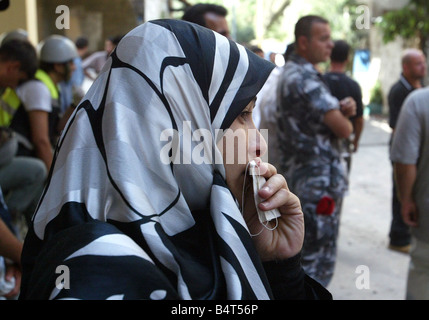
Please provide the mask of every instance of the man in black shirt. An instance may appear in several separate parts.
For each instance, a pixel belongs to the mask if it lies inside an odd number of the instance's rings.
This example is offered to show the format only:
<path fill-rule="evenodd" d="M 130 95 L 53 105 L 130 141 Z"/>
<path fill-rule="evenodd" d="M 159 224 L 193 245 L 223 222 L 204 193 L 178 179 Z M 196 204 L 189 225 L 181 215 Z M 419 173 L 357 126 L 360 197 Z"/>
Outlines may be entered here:
<path fill-rule="evenodd" d="M 414 90 L 422 87 L 422 81 L 426 74 L 426 59 L 422 51 L 415 49 L 409 49 L 405 51 L 402 60 L 402 73 L 399 80 L 391 87 L 388 97 L 389 109 L 389 124 L 392 129 L 391 142 L 395 131 L 395 127 L 403 103 L 407 96 Z M 393 178 L 392 201 L 392 220 L 389 234 L 390 240 L 389 248 L 401 252 L 408 253 L 410 248 L 410 242 L 411 240 L 409 228 L 402 220 L 400 203 L 397 197 L 396 187 Z"/>
<path fill-rule="evenodd" d="M 350 119 L 353 125 L 353 135 L 348 139 L 344 140 L 344 150 L 343 155 L 347 163 L 348 171 L 350 171 L 351 163 L 351 157 L 352 153 L 357 151 L 360 137 L 364 126 L 363 113 L 362 93 L 360 85 L 353 79 L 346 75 L 346 71 L 349 60 L 350 50 L 348 43 L 342 40 L 339 40 L 334 42 L 334 47 L 331 54 L 331 60 L 330 71 L 324 75 L 324 79 L 329 87 L 332 94 L 334 96 L 340 101 L 348 97 L 352 97 L 356 103 L 356 115 L 351 118 Z"/>

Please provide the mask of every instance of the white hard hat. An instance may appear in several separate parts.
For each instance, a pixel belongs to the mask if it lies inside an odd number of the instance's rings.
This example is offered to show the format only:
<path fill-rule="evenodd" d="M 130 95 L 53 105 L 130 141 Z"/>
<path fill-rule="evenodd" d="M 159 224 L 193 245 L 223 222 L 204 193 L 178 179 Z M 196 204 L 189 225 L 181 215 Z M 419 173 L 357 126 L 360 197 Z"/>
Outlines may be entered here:
<path fill-rule="evenodd" d="M 74 59 L 74 58 L 78 57 L 78 53 L 75 44 L 68 38 L 64 36 L 56 35 L 51 35 L 40 43 L 38 47 L 39 51 L 39 60 L 43 62 L 52 63 L 64 63 Z"/>
<path fill-rule="evenodd" d="M 18 29 L 2 33 L 0 36 L 0 46 L 11 40 L 28 40 L 28 32 L 23 29 Z"/>

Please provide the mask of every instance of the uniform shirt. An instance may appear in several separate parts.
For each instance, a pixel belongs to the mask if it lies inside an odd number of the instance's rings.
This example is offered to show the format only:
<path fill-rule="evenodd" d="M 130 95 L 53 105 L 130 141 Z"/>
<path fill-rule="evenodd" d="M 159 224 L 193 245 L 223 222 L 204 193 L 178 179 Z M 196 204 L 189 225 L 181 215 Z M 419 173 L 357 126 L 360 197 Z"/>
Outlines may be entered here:
<path fill-rule="evenodd" d="M 282 169 L 291 187 L 292 193 L 299 186 L 301 192 L 304 188 L 316 198 L 326 194 L 335 198 L 342 197 L 347 188 L 346 167 L 340 155 L 340 141 L 323 121 L 325 114 L 329 111 L 339 108 L 339 101 L 331 95 L 320 74 L 311 63 L 294 53 L 284 67 L 283 73 L 280 77 L 278 92 L 279 102 L 278 135 L 281 154 L 281 163 Z"/>
<path fill-rule="evenodd" d="M 407 97 L 400 112 L 396 128 L 396 132 L 393 138 L 391 153 L 391 160 L 395 162 L 417 166 L 417 175 L 413 190 L 413 197 L 417 205 L 419 213 L 419 227 L 411 229 L 412 233 L 417 239 L 429 243 L 429 140 L 429 107 L 427 103 L 429 100 L 429 88 L 416 90 Z"/>

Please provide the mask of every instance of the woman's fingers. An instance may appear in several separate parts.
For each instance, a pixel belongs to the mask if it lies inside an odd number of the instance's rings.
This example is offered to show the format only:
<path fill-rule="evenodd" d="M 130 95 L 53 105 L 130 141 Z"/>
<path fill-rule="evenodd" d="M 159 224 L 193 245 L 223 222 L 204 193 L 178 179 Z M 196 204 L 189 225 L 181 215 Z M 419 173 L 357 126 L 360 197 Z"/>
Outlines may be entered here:
<path fill-rule="evenodd" d="M 284 188 L 280 188 L 282 189 L 277 190 L 274 194 L 270 196 L 264 201 L 259 204 L 260 209 L 265 211 L 281 207 L 287 203 L 289 195 L 289 191 Z M 271 194 L 268 190 L 266 194 Z"/>
<path fill-rule="evenodd" d="M 251 160 L 255 162 L 258 169 L 258 174 L 267 178 L 267 179 L 273 175 L 277 174 L 277 169 L 272 165 L 268 163 L 264 162 L 263 162 L 261 158 L 254 158 L 256 159 Z"/>
<path fill-rule="evenodd" d="M 267 180 L 264 184 L 259 191 L 259 196 L 263 199 L 267 199 L 272 196 L 278 191 L 283 188 L 287 188 L 284 177 L 278 174 L 277 174 L 267 178 Z"/>
<path fill-rule="evenodd" d="M 267 180 L 262 187 L 258 192 L 259 197 L 263 200 L 259 205 L 259 209 L 266 211 L 278 208 L 284 207 L 288 207 L 291 203 L 300 202 L 293 199 L 294 195 L 290 192 L 286 181 L 283 175 L 277 173 L 277 169 L 272 165 L 268 163 L 264 163 L 259 157 L 255 161 L 259 169 L 259 173 Z"/>

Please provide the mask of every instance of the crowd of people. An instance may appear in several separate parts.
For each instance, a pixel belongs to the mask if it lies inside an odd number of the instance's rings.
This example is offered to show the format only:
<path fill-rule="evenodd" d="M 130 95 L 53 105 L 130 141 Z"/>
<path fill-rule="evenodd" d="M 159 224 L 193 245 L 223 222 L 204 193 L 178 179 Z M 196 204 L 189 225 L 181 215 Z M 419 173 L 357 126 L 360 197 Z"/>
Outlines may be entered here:
<path fill-rule="evenodd" d="M 0 83 L 1 105 L 0 112 L 1 144 L 0 179 L 2 222 L 11 233 L 7 233 L 0 243 L 7 254 L 3 255 L 7 258 L 0 263 L 2 270 L 9 265 L 6 261 L 12 260 L 13 272 L 15 263 L 20 264 L 22 246 L 13 245 L 10 250 L 6 248 L 12 233 L 17 241 L 23 241 L 38 203 L 45 187 L 54 156 L 54 152 L 59 136 L 70 116 L 84 95 L 83 82 L 86 70 L 91 70 L 95 67 L 90 63 L 83 65 L 87 58 L 88 40 L 84 37 L 78 38 L 74 43 L 65 36 L 53 35 L 46 38 L 39 45 L 39 53 L 29 41 L 27 31 L 18 29 L 2 34 L 0 46 Z M 20 285 L 20 273 L 17 274 L 14 290 L 3 294 L 8 298 L 15 296 Z M 20 252 L 10 253 L 12 248 Z M 94 72 L 100 72 L 97 68 Z"/>
<path fill-rule="evenodd" d="M 89 54 L 87 38 L 81 37 L 73 41 L 64 36 L 52 35 L 43 40 L 36 49 L 28 40 L 25 30 L 15 30 L 4 35 L 0 44 L 0 134 L 0 296 L 11 299 L 333 299 L 327 288 L 334 274 L 342 203 L 348 188 L 353 153 L 357 151 L 364 126 L 362 94 L 359 84 L 346 74 L 352 48 L 343 40 L 332 41 L 329 21 L 317 15 L 302 16 L 295 25 L 295 38 L 284 54 L 285 66 L 274 65 L 260 48 L 240 45 L 231 39 L 224 6 L 199 4 L 189 8 L 179 20 L 165 19 L 147 22 L 126 34 L 106 39 L 104 50 Z M 422 88 L 427 69 L 423 52 L 414 49 L 405 51 L 402 62 L 403 72 L 389 94 L 390 124 L 393 130 L 390 149 L 393 173 L 391 249 L 409 253 L 411 258 L 407 292 L 408 299 L 429 299 L 429 271 L 426 266 L 429 241 L 425 228 L 428 222 L 429 140 L 426 128 L 429 124 L 429 113 L 425 107 L 428 91 Z M 75 276 L 67 288 L 58 288 L 56 268 L 65 264 Z M 252 189 L 251 163 L 266 180 L 258 191 Z M 182 141 L 191 129 L 208 131 L 211 138 L 203 137 Z M 82 88 L 85 77 L 95 82 L 88 92 Z M 228 141 L 230 129 L 244 146 Z M 323 75 L 318 65 L 329 61 L 330 69 Z M 205 155 L 202 164 L 194 160 L 195 150 Z M 279 214 L 268 219 L 263 213 L 275 209 Z M 161 156 L 166 148 L 170 162 L 166 165 Z M 258 132 L 268 128 L 268 141 Z M 16 222 L 23 218 L 24 230 Z"/>

